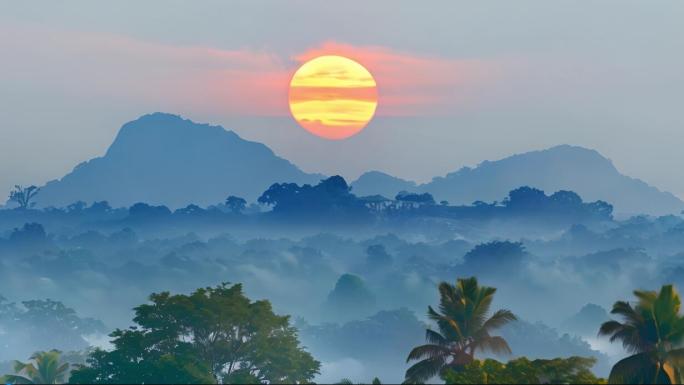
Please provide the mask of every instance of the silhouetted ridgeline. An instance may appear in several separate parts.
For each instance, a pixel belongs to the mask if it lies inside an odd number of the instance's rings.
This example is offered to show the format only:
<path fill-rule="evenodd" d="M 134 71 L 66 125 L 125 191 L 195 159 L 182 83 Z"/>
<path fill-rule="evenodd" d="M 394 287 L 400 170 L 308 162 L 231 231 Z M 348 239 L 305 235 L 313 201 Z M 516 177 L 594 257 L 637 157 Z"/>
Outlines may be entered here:
<path fill-rule="evenodd" d="M 79 201 L 108 201 L 113 207 L 130 206 L 138 202 L 166 206 L 174 210 L 192 204 L 206 206 L 221 201 L 228 193 L 254 202 L 272 183 L 316 184 L 323 175 L 305 173 L 290 162 L 276 155 L 264 144 L 244 140 L 236 134 L 221 127 L 195 123 L 172 114 L 152 113 L 123 125 L 113 143 L 103 156 L 81 163 L 70 173 L 58 180 L 47 182 L 34 201 L 38 207 L 63 206 Z M 660 215 L 678 213 L 684 208 L 684 202 L 641 181 L 620 174 L 610 161 L 595 151 L 579 147 L 564 145 L 544 150 L 520 154 L 496 161 L 485 161 L 474 168 L 464 168 L 421 185 L 375 171 L 368 172 L 351 184 L 358 196 L 382 195 L 390 198 L 400 191 L 429 193 L 438 201 L 447 201 L 455 205 L 466 205 L 478 200 L 490 202 L 501 199 L 510 191 L 521 186 L 529 186 L 552 192 L 563 190 L 574 191 L 589 201 L 603 200 L 613 204 L 617 213 Z"/>
<path fill-rule="evenodd" d="M 485 203 L 479 200 L 468 206 L 451 206 L 446 202 L 437 203 L 429 193 L 418 194 L 401 191 L 392 199 L 381 196 L 357 197 L 342 177 L 334 176 L 320 181 L 317 185 L 289 183 L 277 183 L 270 186 L 258 199 L 258 204 L 247 206 L 245 200 L 231 195 L 226 200 L 207 207 L 191 204 L 173 211 L 166 206 L 138 202 L 127 208 L 113 208 L 105 200 L 88 205 L 83 202 L 76 202 L 61 208 L 28 209 L 20 208 L 0 211 L 0 221 L 14 221 L 18 224 L 35 221 L 59 221 L 69 223 L 109 223 L 139 225 L 148 223 L 161 226 L 187 222 L 208 225 L 216 225 L 272 223 L 302 225 L 313 225 L 323 223 L 340 226 L 358 224 L 381 228 L 420 218 L 440 218 L 452 221 L 472 221 L 513 220 L 521 222 L 561 225 L 592 223 L 612 220 L 612 205 L 602 201 L 586 203 L 572 191 L 559 191 L 547 196 L 543 191 L 528 187 L 521 187 L 512 191 L 500 202 Z"/>
<path fill-rule="evenodd" d="M 446 200 L 454 204 L 467 204 L 477 200 L 492 201 L 499 199 L 507 192 L 520 186 L 531 186 L 547 191 L 572 190 L 588 200 L 604 200 L 614 205 L 616 212 L 627 214 L 645 214 L 656 215 L 675 214 L 684 209 L 684 202 L 668 192 L 663 192 L 639 180 L 620 174 L 610 160 L 593 150 L 575 146 L 561 145 L 549 149 L 519 154 L 495 161 L 485 161 L 473 168 L 466 167 L 442 177 L 436 177 L 430 182 L 420 185 L 375 171 L 364 174 L 351 184 L 360 195 L 387 194 L 399 188 L 409 191 L 430 193 L 438 200 Z"/>
<path fill-rule="evenodd" d="M 313 183 L 321 179 L 321 175 L 304 173 L 290 162 L 277 156 L 263 144 L 244 140 L 236 134 L 221 127 L 195 123 L 170 114 L 154 113 L 125 124 L 104 156 L 80 164 L 69 174 L 44 186 L 36 201 L 39 206 L 63 206 L 79 200 L 88 202 L 107 201 L 115 207 L 132 205 L 137 202 L 145 202 L 158 205 L 163 204 L 173 208 L 183 207 L 189 204 L 209 205 L 224 199 L 227 192 L 253 201 L 270 185 L 275 182 Z"/>

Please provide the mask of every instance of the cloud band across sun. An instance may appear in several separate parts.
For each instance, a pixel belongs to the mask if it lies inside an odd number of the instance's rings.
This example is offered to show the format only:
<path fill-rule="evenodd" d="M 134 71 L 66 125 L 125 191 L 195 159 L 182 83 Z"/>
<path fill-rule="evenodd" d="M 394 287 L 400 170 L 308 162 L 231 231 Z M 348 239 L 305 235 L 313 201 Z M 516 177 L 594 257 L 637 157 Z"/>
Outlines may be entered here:
<path fill-rule="evenodd" d="M 290 83 L 289 96 L 289 104 L 292 115 L 300 125 L 315 135 L 328 139 L 344 139 L 357 133 L 363 129 L 373 117 L 377 106 L 377 88 L 375 80 L 367 69 L 358 63 L 350 59 L 335 55 L 326 55 L 318 57 L 306 62 L 295 72 Z"/>

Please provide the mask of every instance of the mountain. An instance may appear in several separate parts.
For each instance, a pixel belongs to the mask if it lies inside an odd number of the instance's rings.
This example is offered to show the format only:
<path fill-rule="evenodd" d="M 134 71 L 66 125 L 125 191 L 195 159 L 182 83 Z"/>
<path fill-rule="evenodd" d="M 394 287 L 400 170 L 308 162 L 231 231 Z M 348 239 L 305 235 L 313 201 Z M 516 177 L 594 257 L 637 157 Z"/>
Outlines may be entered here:
<path fill-rule="evenodd" d="M 379 171 L 370 171 L 361 175 L 352 185 L 352 192 L 358 196 L 365 196 L 379 194 L 389 198 L 394 198 L 398 192 L 403 190 L 407 191 L 411 191 L 415 190 L 417 186 L 415 182 L 395 177 Z"/>
<path fill-rule="evenodd" d="M 604 200 L 614 205 L 615 212 L 625 214 L 641 213 L 655 215 L 678 213 L 684 208 L 684 202 L 670 193 L 661 191 L 640 180 L 623 175 L 615 168 L 611 161 L 594 150 L 568 145 L 561 145 L 552 148 L 515 155 L 496 161 L 485 161 L 473 168 L 466 167 L 442 177 L 436 177 L 430 182 L 416 186 L 413 191 L 431 193 L 437 201 L 446 200 L 453 204 L 469 204 L 476 200 L 487 201 L 500 201 L 505 198 L 510 190 L 525 185 L 538 188 L 550 193 L 560 190 L 571 190 L 576 192 L 586 201 Z M 372 175 L 361 178 L 352 184 L 356 189 L 356 184 L 363 178 L 363 189 L 365 195 L 381 193 L 391 196 L 385 189 L 390 183 L 377 183 L 378 187 L 375 191 L 367 186 L 374 185 L 369 180 Z M 394 177 L 384 174 L 383 178 L 375 178 L 381 181 L 392 181 Z"/>
<path fill-rule="evenodd" d="M 166 205 L 172 208 L 182 207 L 188 204 L 208 205 L 223 202 L 228 195 L 235 195 L 253 201 L 274 182 L 317 183 L 324 176 L 316 174 L 307 174 L 288 161 L 275 155 L 266 145 L 241 139 L 238 135 L 219 126 L 195 123 L 175 115 L 160 113 L 152 113 L 123 125 L 114 141 L 105 155 L 80 164 L 62 179 L 49 182 L 43 187 L 36 199 L 39 206 L 64 206 L 79 200 L 87 202 L 106 200 L 114 207 L 129 206 L 137 202 Z"/>

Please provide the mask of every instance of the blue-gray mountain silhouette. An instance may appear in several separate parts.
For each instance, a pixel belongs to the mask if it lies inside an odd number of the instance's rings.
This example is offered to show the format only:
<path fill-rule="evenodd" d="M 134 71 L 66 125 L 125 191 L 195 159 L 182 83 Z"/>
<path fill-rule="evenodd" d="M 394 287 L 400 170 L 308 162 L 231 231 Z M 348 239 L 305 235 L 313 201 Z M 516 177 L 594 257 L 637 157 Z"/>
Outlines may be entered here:
<path fill-rule="evenodd" d="M 370 171 L 361 175 L 352 185 L 353 193 L 359 196 L 368 196 L 378 194 L 390 198 L 395 197 L 399 191 L 415 191 L 417 187 L 416 182 L 401 179 L 379 171 Z"/>
<path fill-rule="evenodd" d="M 241 139 L 238 135 L 219 126 L 195 123 L 175 115 L 160 113 L 152 113 L 125 124 L 104 156 L 82 163 L 61 179 L 49 182 L 42 189 L 36 199 L 39 206 L 63 206 L 79 200 L 87 202 L 106 200 L 114 207 L 129 206 L 137 202 L 166 205 L 172 208 L 181 207 L 191 203 L 202 205 L 216 204 L 224 201 L 229 194 L 253 201 L 274 182 L 317 183 L 323 176 L 316 174 L 307 174 L 288 161 L 275 155 L 266 145 Z"/>
<path fill-rule="evenodd" d="M 550 193 L 560 190 L 571 190 L 576 192 L 586 201 L 604 200 L 612 204 L 617 213 L 630 214 L 640 213 L 658 215 L 680 212 L 684 207 L 684 202 L 670 193 L 661 191 L 640 180 L 623 175 L 615 168 L 611 161 L 594 150 L 568 145 L 561 145 L 552 148 L 515 155 L 496 161 L 485 161 L 473 168 L 466 167 L 442 177 L 436 177 L 430 182 L 413 187 L 410 182 L 378 172 L 364 174 L 352 184 L 354 192 L 361 195 L 379 194 L 392 197 L 398 187 L 407 191 L 428 192 L 438 201 L 446 200 L 453 204 L 469 204 L 477 200 L 490 202 L 502 200 L 508 192 L 518 187 L 526 185 L 541 189 Z"/>

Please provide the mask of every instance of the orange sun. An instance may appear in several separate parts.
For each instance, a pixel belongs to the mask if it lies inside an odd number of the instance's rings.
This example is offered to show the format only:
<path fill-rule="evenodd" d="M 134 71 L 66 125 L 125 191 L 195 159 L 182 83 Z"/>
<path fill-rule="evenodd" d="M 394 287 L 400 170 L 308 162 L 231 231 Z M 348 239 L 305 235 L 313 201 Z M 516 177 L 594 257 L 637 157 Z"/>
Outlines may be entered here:
<path fill-rule="evenodd" d="M 341 56 L 328 55 L 317 57 L 306 62 L 295 72 L 290 83 L 289 98 L 290 110 L 295 120 L 304 128 L 315 135 L 328 139 L 334 140 L 345 139 L 358 133 L 367 125 L 374 115 L 378 99 L 376 83 L 369 71 L 356 61 Z"/>

